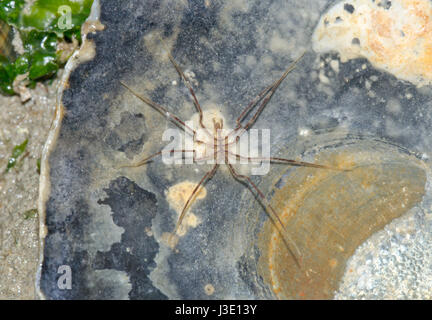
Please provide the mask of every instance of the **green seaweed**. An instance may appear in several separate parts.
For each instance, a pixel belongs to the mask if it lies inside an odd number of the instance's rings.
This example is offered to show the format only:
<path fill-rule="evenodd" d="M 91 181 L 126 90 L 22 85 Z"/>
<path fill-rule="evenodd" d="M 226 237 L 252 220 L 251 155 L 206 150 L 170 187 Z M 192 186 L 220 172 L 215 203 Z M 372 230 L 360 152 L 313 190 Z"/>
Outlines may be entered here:
<path fill-rule="evenodd" d="M 12 168 L 16 165 L 17 161 L 18 158 L 22 155 L 26 148 L 28 143 L 28 139 L 26 139 L 23 143 L 14 147 L 12 153 L 11 157 L 9 158 L 7 166 L 5 171 L 6 173 Z"/>
<path fill-rule="evenodd" d="M 31 218 L 37 217 L 35 216 L 38 214 L 38 210 L 36 209 L 29 209 L 31 210 L 27 210 L 23 215 L 24 215 L 24 219 L 27 220 Z"/>
<path fill-rule="evenodd" d="M 0 54 L 0 90 L 5 94 L 10 94 L 10 95 L 14 94 L 13 87 L 12 85 L 15 78 L 17 74 L 16 71 L 14 64 L 10 63 L 8 59 Z"/>
<path fill-rule="evenodd" d="M 0 0 L 0 19 L 17 29 L 23 42 L 24 52 L 13 61 L 6 57 L 0 55 L 0 90 L 3 94 L 14 95 L 13 82 L 18 75 L 28 73 L 26 79 L 29 87 L 34 86 L 36 81 L 52 77 L 65 62 L 65 61 L 58 43 L 75 41 L 81 42 L 81 26 L 89 15 L 93 0 L 37 0 L 27 9 L 25 0 Z"/>

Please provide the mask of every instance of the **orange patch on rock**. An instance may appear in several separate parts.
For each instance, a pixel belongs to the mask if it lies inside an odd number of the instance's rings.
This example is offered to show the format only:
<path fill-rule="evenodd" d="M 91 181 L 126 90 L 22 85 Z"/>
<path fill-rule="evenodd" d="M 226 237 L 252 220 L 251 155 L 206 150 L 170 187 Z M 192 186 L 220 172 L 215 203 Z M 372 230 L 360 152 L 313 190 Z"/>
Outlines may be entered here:
<path fill-rule="evenodd" d="M 197 184 L 193 182 L 188 181 L 184 181 L 173 186 L 169 188 L 166 194 L 166 198 L 170 205 L 177 213 L 179 217 L 187 201 L 193 192 Z M 180 226 L 177 231 L 177 236 L 182 236 L 186 234 L 187 230 L 191 227 L 195 228 L 199 223 L 199 219 L 194 213 L 190 211 L 190 208 L 194 203 L 197 200 L 205 198 L 207 194 L 206 188 L 201 186 L 196 193 L 190 202 L 188 206 L 186 214 Z"/>
<path fill-rule="evenodd" d="M 345 271 L 346 263 L 357 247 L 373 234 L 420 202 L 425 192 L 426 174 L 415 158 L 408 158 L 397 153 L 386 158 L 376 151 L 354 150 L 326 156 L 327 161 L 315 161 L 319 163 L 337 165 L 341 168 L 354 167 L 352 171 L 320 170 L 302 167 L 290 173 L 284 186 L 276 190 L 272 199 L 272 205 L 286 227 L 286 231 L 300 249 L 301 257 L 297 257 L 300 262 L 300 269 L 296 264 L 285 243 L 272 223 L 268 220 L 261 233 L 259 243 L 261 250 L 258 268 L 260 274 L 273 290 L 277 297 L 284 299 L 331 299 Z"/>
<path fill-rule="evenodd" d="M 314 33 L 313 39 L 315 52 L 339 51 L 342 61 L 362 57 L 367 58 L 375 67 L 386 70 L 402 80 L 406 80 L 420 86 L 432 84 L 432 2 L 428 0 L 392 0 L 391 6 L 387 9 L 380 5 L 383 1 L 357 0 L 351 0 L 350 4 L 356 8 L 352 14 L 344 10 L 344 1 L 333 6 L 321 19 Z M 351 40 L 355 38 L 359 39 L 361 45 L 354 45 Z M 334 23 L 336 16 L 341 18 L 338 23 Z"/>

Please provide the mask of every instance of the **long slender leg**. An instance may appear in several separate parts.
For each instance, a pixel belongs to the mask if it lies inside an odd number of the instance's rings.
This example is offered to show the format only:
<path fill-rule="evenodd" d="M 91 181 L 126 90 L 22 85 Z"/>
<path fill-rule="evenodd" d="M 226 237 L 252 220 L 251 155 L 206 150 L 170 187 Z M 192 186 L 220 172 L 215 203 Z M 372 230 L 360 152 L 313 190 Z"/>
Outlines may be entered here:
<path fill-rule="evenodd" d="M 162 115 L 167 116 L 177 125 L 182 129 L 186 129 L 190 130 L 189 134 L 190 132 L 195 137 L 196 133 L 197 132 L 188 126 L 187 126 L 185 122 L 175 115 L 171 113 L 164 107 L 144 96 L 142 96 L 136 92 L 127 85 L 121 81 L 120 80 L 121 85 L 122 85 L 134 95 L 142 101 L 156 110 L 162 114 Z"/>
<path fill-rule="evenodd" d="M 236 120 L 237 127 L 241 127 L 241 122 L 243 119 L 258 102 L 261 101 L 264 96 L 271 90 L 274 85 L 274 83 L 273 83 L 267 87 L 258 94 L 248 105 L 242 112 Z"/>
<path fill-rule="evenodd" d="M 210 133 L 206 127 L 203 122 L 203 112 L 193 89 L 190 83 L 188 78 L 184 73 L 180 67 L 176 62 L 170 52 L 168 50 L 168 55 L 169 59 L 174 66 L 176 70 L 184 81 L 185 84 L 189 90 L 190 93 L 193 99 L 194 104 L 199 114 L 199 122 L 201 126 L 209 136 L 211 134 Z"/>
<path fill-rule="evenodd" d="M 350 171 L 349 169 L 345 169 L 322 165 L 306 162 L 287 159 L 283 158 L 273 157 L 264 158 L 266 157 L 247 157 L 239 155 L 239 154 L 228 151 L 229 155 L 235 156 L 237 159 L 241 159 L 251 161 L 268 161 L 272 163 L 281 163 L 288 164 L 294 166 L 312 167 L 317 168 L 334 170 L 341 171 Z"/>
<path fill-rule="evenodd" d="M 138 167 L 143 165 L 147 163 L 152 159 L 162 154 L 162 150 L 158 152 L 153 154 L 141 160 L 136 163 L 125 165 L 120 166 L 120 168 L 133 167 Z M 194 162 L 195 160 L 196 150 L 187 150 L 181 149 L 183 150 L 173 150 L 175 149 L 168 151 L 171 153 L 180 153 L 193 152 L 194 154 Z"/>
<path fill-rule="evenodd" d="M 246 130 L 251 126 L 252 126 L 258 117 L 261 112 L 267 104 L 279 86 L 289 73 L 295 68 L 297 63 L 302 59 L 305 54 L 304 52 L 303 54 L 290 65 L 281 77 L 281 78 L 274 82 L 271 89 L 268 94 L 264 97 L 264 99 L 262 103 L 254 115 L 244 127 L 245 131 Z"/>
<path fill-rule="evenodd" d="M 276 91 L 279 86 L 289 73 L 295 68 L 297 63 L 302 59 L 306 52 L 305 52 L 290 65 L 280 78 L 271 85 L 262 91 L 243 111 L 237 120 L 237 128 L 232 131 L 227 135 L 231 135 L 233 132 L 237 132 L 240 129 L 242 129 L 241 133 L 237 136 L 241 136 L 240 135 L 254 124 L 259 115 L 268 103 L 271 98 Z M 262 100 L 261 104 L 251 119 L 244 126 L 240 123 L 243 119 L 256 104 L 261 101 Z"/>
<path fill-rule="evenodd" d="M 248 105 L 242 112 L 238 118 L 236 120 L 236 128 L 229 132 L 227 136 L 230 137 L 235 134 L 241 129 L 243 130 L 240 133 L 236 135 L 236 139 L 227 145 L 231 145 L 237 142 L 245 130 L 241 124 L 241 122 L 246 115 L 250 112 L 257 103 L 261 101 L 266 94 L 270 91 L 274 84 L 271 84 L 271 85 L 267 87 L 258 94 Z"/>
<path fill-rule="evenodd" d="M 312 167 L 317 168 L 334 170 L 339 171 L 350 171 L 350 169 L 339 168 L 330 166 L 322 165 L 306 162 L 293 160 L 281 158 L 274 157 L 270 157 L 270 162 L 277 163 L 277 162 L 281 163 L 285 163 L 290 165 L 297 166 Z"/>
<path fill-rule="evenodd" d="M 173 235 L 175 235 L 182 222 L 187 211 L 187 209 L 191 201 L 192 200 L 199 189 L 207 180 L 213 176 L 217 169 L 219 165 L 217 163 L 213 168 L 204 175 L 198 184 L 193 190 L 191 194 L 185 204 L 180 215 L 172 234 Z"/>
<path fill-rule="evenodd" d="M 262 192 L 253 182 L 248 176 L 242 175 L 236 172 L 231 164 L 227 163 L 230 171 L 234 177 L 238 180 L 248 181 L 247 187 L 248 186 L 250 190 L 251 185 L 253 190 L 255 190 L 264 205 L 265 211 L 269 216 L 273 224 L 281 236 L 288 250 L 294 259 L 296 264 L 300 269 L 300 264 L 297 256 L 301 257 L 301 253 L 299 249 L 292 238 L 289 236 L 285 230 L 285 227 L 279 217 Z M 297 253 L 297 255 L 292 251 L 291 245 Z"/>

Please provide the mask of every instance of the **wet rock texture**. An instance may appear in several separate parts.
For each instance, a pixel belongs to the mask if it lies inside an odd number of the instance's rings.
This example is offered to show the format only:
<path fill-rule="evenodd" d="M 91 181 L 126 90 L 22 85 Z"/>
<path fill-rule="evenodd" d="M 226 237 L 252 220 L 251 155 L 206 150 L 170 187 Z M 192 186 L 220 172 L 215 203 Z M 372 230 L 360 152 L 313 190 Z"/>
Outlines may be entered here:
<path fill-rule="evenodd" d="M 224 165 L 206 185 L 206 196 L 191 206 L 199 222 L 180 236 L 176 247 L 171 249 L 164 240 L 176 223 L 177 213 L 166 199 L 169 188 L 187 181 L 198 182 L 211 167 L 207 165 L 166 165 L 158 158 L 144 166 L 133 168 L 122 167 L 160 150 L 167 142 L 162 141 L 163 130 L 177 127 L 164 116 L 143 103 L 121 85 L 120 80 L 137 92 L 164 106 L 183 120 L 191 119 L 196 111 L 188 91 L 167 56 L 168 50 L 190 78 L 203 110 L 217 109 L 227 121 L 225 125 L 232 128 L 241 111 L 261 90 L 280 77 L 289 64 L 306 50 L 306 55 L 281 85 L 254 125 L 256 129 L 271 129 L 271 153 L 282 157 L 337 166 L 351 165 L 358 170 L 330 182 L 337 199 L 339 186 L 352 187 L 340 193 L 348 201 L 326 200 L 332 195 L 324 183 L 308 189 L 308 175 L 299 169 L 273 164 L 269 174 L 251 178 L 285 216 L 310 264 L 318 268 L 337 268 L 338 275 L 316 285 L 321 298 L 333 298 L 341 280 L 344 286 L 337 294 L 337 298 L 369 296 L 384 297 L 382 289 L 343 274 L 342 265 L 358 266 L 366 254 L 374 257 L 385 240 L 369 238 L 393 219 L 416 213 L 420 220 L 430 216 L 429 169 L 428 160 L 432 149 L 431 122 L 432 93 L 429 87 L 418 88 L 372 67 L 364 58 L 341 62 L 336 53 L 316 54 L 310 47 L 312 34 L 322 14 L 329 5 L 328 1 L 145 1 L 101 1 L 101 21 L 105 30 L 89 37 L 97 45 L 94 60 L 82 64 L 73 72 L 63 96 L 65 113 L 58 140 L 49 158 L 51 189 L 46 209 L 48 234 L 46 238 L 40 288 L 47 299 L 160 299 L 173 298 L 196 299 L 260 299 L 317 297 L 301 290 L 306 284 L 275 286 L 259 261 L 266 256 L 273 237 L 261 237 L 270 226 L 263 207 L 243 184 L 236 182 Z M 338 262 L 331 260 L 335 255 L 330 228 L 343 231 L 350 215 L 343 211 L 350 208 L 356 213 L 361 236 L 340 245 L 350 249 L 344 254 L 337 253 Z M 379 222 L 355 204 L 368 203 L 371 209 L 389 212 L 392 202 L 398 206 L 396 214 L 385 214 L 385 219 Z M 58 288 L 59 266 L 69 266 L 72 273 L 72 289 Z M 305 269 L 289 272 L 291 265 L 277 278 L 286 281 L 309 281 Z M 356 246 L 367 238 L 374 244 L 367 253 L 355 251 Z M 372 197 L 373 190 L 384 190 L 385 204 Z M 386 260 L 371 257 L 367 271 L 375 270 L 374 261 L 384 264 Z M 290 180 L 303 192 L 303 197 L 296 197 L 296 191 L 289 188 Z M 330 248 L 319 256 L 313 246 Z M 340 152 L 353 161 L 337 161 Z M 388 279 L 392 268 L 379 268 L 390 272 L 380 279 Z M 316 212 L 328 205 L 323 216 Z M 406 197 L 406 209 L 399 208 Z M 314 243 L 308 240 L 309 233 L 315 238 Z M 419 248 L 414 240 L 410 248 Z M 302 224 L 307 234 L 300 234 Z M 312 203 L 323 203 L 317 209 Z M 415 279 L 429 278 L 423 274 Z M 399 171 L 390 177 L 392 170 Z"/>

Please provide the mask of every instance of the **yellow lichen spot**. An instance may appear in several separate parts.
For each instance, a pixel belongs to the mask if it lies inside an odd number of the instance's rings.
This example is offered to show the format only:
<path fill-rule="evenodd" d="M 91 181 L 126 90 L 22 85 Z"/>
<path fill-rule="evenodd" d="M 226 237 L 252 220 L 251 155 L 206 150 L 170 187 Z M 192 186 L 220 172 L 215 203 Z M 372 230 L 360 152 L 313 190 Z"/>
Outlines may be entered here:
<path fill-rule="evenodd" d="M 333 258 L 329 260 L 329 265 L 332 269 L 336 267 L 338 265 L 338 261 L 334 258 Z"/>
<path fill-rule="evenodd" d="M 179 237 L 178 236 L 168 232 L 164 232 L 161 237 L 161 240 L 164 244 L 172 249 L 174 249 L 178 243 L 179 239 Z"/>
<path fill-rule="evenodd" d="M 374 67 L 386 70 L 402 80 L 407 80 L 418 86 L 432 84 L 432 2 L 428 0 L 398 0 L 388 1 L 352 0 L 348 2 L 342 1 L 333 6 L 328 12 L 323 15 L 313 35 L 313 46 L 314 50 L 321 53 L 335 50 L 339 52 L 343 62 L 348 60 L 362 57 L 368 59 Z M 346 10 L 348 5 L 351 10 Z"/>
<path fill-rule="evenodd" d="M 153 236 L 153 232 L 152 232 L 151 228 L 147 227 L 146 229 L 145 227 L 145 231 L 148 237 L 149 235 L 149 237 Z"/>
<path fill-rule="evenodd" d="M 196 183 L 188 181 L 184 181 L 173 186 L 169 188 L 166 194 L 166 198 L 170 205 L 177 213 L 177 219 L 178 219 L 187 201 L 193 192 L 197 185 Z M 207 192 L 205 188 L 201 186 L 196 193 L 194 197 L 190 202 L 185 215 L 182 222 L 177 231 L 177 235 L 181 236 L 185 235 L 190 227 L 195 228 L 200 222 L 198 218 L 194 213 L 190 211 L 190 208 L 196 200 L 202 199 L 206 197 Z"/>
<path fill-rule="evenodd" d="M 344 252 L 345 250 L 343 246 L 339 245 L 337 245 L 337 249 L 338 248 L 340 252 Z"/>
<path fill-rule="evenodd" d="M 210 296 L 211 294 L 212 296 L 215 290 L 212 284 L 206 284 L 204 288 L 205 293 Z"/>

